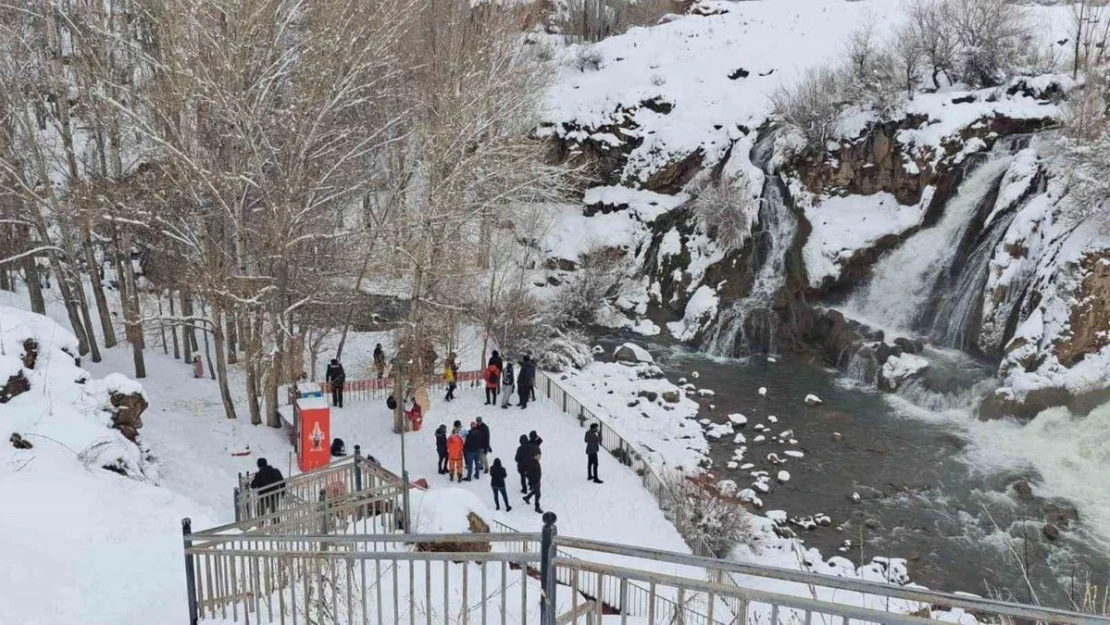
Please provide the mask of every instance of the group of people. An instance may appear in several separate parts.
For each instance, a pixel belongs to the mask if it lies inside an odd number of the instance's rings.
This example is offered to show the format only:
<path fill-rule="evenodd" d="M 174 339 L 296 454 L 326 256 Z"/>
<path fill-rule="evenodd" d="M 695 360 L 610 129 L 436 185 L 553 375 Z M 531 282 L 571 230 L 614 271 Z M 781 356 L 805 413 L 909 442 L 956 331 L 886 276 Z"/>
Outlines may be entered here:
<path fill-rule="evenodd" d="M 455 420 L 450 434 L 448 434 L 446 425 L 441 424 L 435 432 L 437 451 L 439 457 L 438 474 L 448 474 L 450 481 L 468 481 L 479 479 L 483 471 L 489 472 L 488 454 L 492 452 L 490 445 L 490 430 L 481 417 L 477 417 L 468 428 L 464 428 L 460 421 Z M 461 475 L 465 462 L 466 476 Z"/>
<path fill-rule="evenodd" d="M 518 406 L 523 409 L 527 407 L 529 401 L 535 400 L 535 389 L 536 367 L 530 356 L 524 355 L 519 364 L 519 372 L 515 372 L 513 362 L 505 363 L 498 351 L 494 350 L 483 373 L 486 391 L 486 400 L 485 405 L 498 405 L 498 395 L 504 386 L 503 396 L 501 407 L 506 409 L 510 406 L 512 395 L 515 387 L 519 401 Z"/>

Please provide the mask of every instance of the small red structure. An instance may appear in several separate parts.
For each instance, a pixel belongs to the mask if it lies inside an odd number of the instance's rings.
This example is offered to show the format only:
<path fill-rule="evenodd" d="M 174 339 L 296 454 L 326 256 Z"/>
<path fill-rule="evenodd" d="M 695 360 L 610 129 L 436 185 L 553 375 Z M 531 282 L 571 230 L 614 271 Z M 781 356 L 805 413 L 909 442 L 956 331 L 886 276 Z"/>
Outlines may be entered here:
<path fill-rule="evenodd" d="M 294 401 L 294 419 L 296 427 L 296 448 L 299 467 L 301 471 L 308 471 L 328 464 L 330 460 L 330 409 L 326 400 L 321 393 L 305 393 Z"/>

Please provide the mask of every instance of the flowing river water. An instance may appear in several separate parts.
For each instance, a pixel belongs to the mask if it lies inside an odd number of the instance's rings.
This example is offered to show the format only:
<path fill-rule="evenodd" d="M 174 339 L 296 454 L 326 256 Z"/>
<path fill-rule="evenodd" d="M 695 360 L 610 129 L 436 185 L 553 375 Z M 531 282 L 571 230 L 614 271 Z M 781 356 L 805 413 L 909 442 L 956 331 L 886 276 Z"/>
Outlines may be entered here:
<path fill-rule="evenodd" d="M 834 524 L 812 530 L 793 528 L 807 545 L 819 548 L 825 557 L 840 555 L 858 563 L 876 556 L 906 558 L 912 580 L 938 590 L 972 592 L 1067 608 L 1087 581 L 1106 588 L 1110 579 L 1110 499 L 1103 469 L 1110 467 L 1110 406 L 1081 420 L 1055 414 L 1048 424 L 980 423 L 962 408 L 924 408 L 905 397 L 867 388 L 837 372 L 788 355 L 739 359 L 711 358 L 683 347 L 605 332 L 595 337 L 608 350 L 628 339 L 648 348 L 673 383 L 685 378 L 699 389 L 712 389 L 714 396 L 700 398 L 702 417 L 722 424 L 730 413 L 743 413 L 749 421 L 742 431 L 749 443 L 745 461 L 757 465 L 749 470 L 725 468 L 737 446 L 730 435 L 710 443 L 714 478 L 733 480 L 743 489 L 752 483 L 751 470 L 790 471 L 787 483 L 772 482 L 771 492 L 761 496 L 765 510 L 784 510 L 791 518 L 827 513 Z M 772 466 L 765 457 L 786 448 L 769 434 L 765 443 L 754 443 L 754 425 L 763 424 L 773 435 L 791 429 L 804 458 L 786 458 L 786 465 Z M 967 358 L 951 356 L 957 374 L 969 378 L 986 376 L 985 369 Z M 811 392 L 825 401 L 822 406 L 808 407 L 803 400 Z M 1047 521 L 1062 529 L 1053 541 L 1044 534 Z M 1047 453 L 1043 462 L 1028 460 Z M 1076 483 L 1102 479 L 1088 486 Z"/>

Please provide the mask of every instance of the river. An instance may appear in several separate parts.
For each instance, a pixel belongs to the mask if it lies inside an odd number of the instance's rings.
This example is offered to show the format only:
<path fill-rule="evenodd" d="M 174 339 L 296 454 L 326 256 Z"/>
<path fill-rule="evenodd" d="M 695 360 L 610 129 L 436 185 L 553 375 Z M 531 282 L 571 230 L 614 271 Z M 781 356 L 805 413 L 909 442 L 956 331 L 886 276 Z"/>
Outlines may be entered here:
<path fill-rule="evenodd" d="M 744 413 L 749 451 L 744 461 L 757 465 L 748 471 L 725 468 L 737 446 L 730 435 L 710 444 L 714 478 L 734 480 L 742 489 L 752 483 L 751 470 L 790 471 L 789 482 L 773 483 L 771 492 L 762 496 L 765 510 L 785 510 L 792 518 L 824 513 L 833 519 L 832 527 L 806 530 L 794 528 L 807 545 L 819 548 L 824 556 L 842 555 L 856 562 L 877 556 L 906 558 L 912 580 L 938 590 L 969 592 L 1071 608 L 1069 597 L 1080 594 L 1087 580 L 1106 588 L 1110 573 L 1110 558 L 1102 515 L 1083 516 L 1051 542 L 1042 532 L 1047 518 L 1069 517 L 1099 502 L 1068 501 L 1042 491 L 1056 481 L 1061 489 L 1084 498 L 1086 492 L 1071 490 L 1070 466 L 1058 475 L 1044 475 L 1013 451 L 1039 440 L 1016 425 L 979 424 L 966 409 L 943 407 L 924 408 L 903 397 L 867 388 L 837 372 L 788 355 L 739 359 L 710 358 L 680 346 L 609 332 L 595 336 L 611 355 L 613 346 L 629 339 L 649 349 L 673 383 L 683 378 L 715 395 L 700 399 L 703 417 L 722 424 L 730 413 Z M 772 466 L 765 456 L 788 448 L 769 435 L 766 442 L 754 444 L 755 424 L 764 424 L 774 435 L 791 429 L 804 458 L 786 458 L 786 465 Z M 1110 429 L 1099 431 L 1093 466 L 1110 450 Z M 1018 493 L 1013 484 L 1023 481 L 1032 484 L 1036 496 Z M 825 402 L 819 407 L 806 406 L 803 398 L 812 392 Z M 961 375 L 975 377 L 975 365 Z"/>

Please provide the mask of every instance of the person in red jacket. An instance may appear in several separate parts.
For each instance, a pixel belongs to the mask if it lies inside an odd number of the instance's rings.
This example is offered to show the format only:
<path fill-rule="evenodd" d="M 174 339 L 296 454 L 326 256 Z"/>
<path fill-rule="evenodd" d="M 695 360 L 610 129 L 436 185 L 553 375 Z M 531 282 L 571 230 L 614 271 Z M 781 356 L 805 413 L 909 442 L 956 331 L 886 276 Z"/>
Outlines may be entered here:
<path fill-rule="evenodd" d="M 486 405 L 497 405 L 497 398 L 501 380 L 501 368 L 495 363 L 491 363 L 485 370 L 484 375 L 486 386 Z"/>
<path fill-rule="evenodd" d="M 448 462 L 447 465 L 450 481 L 462 481 L 463 459 L 464 441 L 457 426 L 453 428 L 450 438 L 448 436 L 447 445 Z"/>

